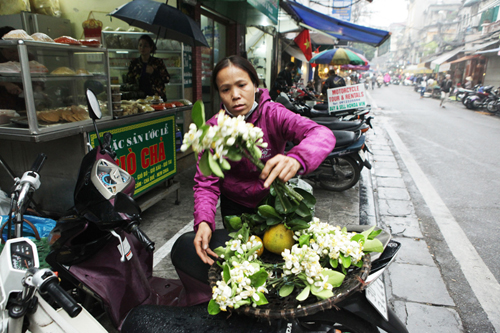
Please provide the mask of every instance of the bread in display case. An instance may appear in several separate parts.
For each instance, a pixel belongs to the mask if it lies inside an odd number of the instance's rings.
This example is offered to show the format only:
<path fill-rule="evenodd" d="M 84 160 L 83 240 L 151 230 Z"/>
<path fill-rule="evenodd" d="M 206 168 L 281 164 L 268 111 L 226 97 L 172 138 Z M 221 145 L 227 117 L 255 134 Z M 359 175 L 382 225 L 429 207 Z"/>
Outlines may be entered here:
<path fill-rule="evenodd" d="M 18 116 L 14 117 L 0 125 L 0 134 L 35 135 L 65 130 L 68 134 L 74 128 L 81 132 L 82 125 L 91 124 L 87 109 L 85 91 L 88 87 L 95 92 L 101 104 L 103 119 L 111 119 L 111 104 L 107 49 L 101 48 L 37 41 L 13 40 L 0 40 L 0 110 L 14 110 Z"/>

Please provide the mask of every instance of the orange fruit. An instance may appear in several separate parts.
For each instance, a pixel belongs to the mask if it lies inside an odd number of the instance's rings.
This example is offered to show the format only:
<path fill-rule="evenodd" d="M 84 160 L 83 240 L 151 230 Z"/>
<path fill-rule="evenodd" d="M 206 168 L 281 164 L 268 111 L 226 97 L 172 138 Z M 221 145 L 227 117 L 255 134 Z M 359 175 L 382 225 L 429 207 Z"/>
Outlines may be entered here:
<path fill-rule="evenodd" d="M 276 254 L 280 254 L 286 249 L 291 249 L 295 242 L 293 238 L 293 231 L 285 227 L 284 224 L 281 223 L 273 226 L 264 233 L 263 242 L 265 248 L 269 251 Z"/>

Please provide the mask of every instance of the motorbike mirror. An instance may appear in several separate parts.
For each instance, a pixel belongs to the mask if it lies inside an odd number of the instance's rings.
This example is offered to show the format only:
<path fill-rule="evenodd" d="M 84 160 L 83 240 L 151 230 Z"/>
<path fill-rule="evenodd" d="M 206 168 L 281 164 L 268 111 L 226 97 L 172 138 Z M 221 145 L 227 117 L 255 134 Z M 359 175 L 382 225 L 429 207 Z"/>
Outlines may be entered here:
<path fill-rule="evenodd" d="M 102 115 L 99 103 L 95 94 L 92 90 L 87 88 L 86 91 L 86 97 L 88 105 L 88 110 L 90 118 L 94 120 L 94 121 L 97 119 L 101 119 Z"/>
<path fill-rule="evenodd" d="M 121 192 L 120 192 L 116 194 L 115 199 L 114 206 L 116 211 L 120 213 L 124 213 L 130 216 L 139 215 L 141 214 L 141 208 L 133 198 L 126 194 Z"/>

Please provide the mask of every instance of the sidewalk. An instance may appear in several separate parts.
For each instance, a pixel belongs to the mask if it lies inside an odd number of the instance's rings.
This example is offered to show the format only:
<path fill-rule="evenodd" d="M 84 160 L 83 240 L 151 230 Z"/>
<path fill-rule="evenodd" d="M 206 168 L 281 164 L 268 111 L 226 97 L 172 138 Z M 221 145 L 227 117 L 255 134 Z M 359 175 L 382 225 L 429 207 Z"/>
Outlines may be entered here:
<path fill-rule="evenodd" d="M 397 315 L 406 325 L 409 332 L 463 332 L 462 324 L 455 308 L 455 304 L 449 295 L 439 269 L 429 251 L 426 242 L 420 229 L 420 224 L 404 181 L 397 154 L 393 153 L 394 147 L 390 138 L 381 122 L 374 122 L 374 129 L 368 132 L 368 143 L 373 154 L 370 158 L 373 168 L 363 172 L 361 195 L 367 197 L 361 207 L 360 220 L 372 225 L 375 220 L 379 226 L 390 231 L 394 239 L 402 244 L 395 261 L 384 275 L 389 305 L 394 309 Z M 369 193 L 374 193 L 371 199 Z"/>

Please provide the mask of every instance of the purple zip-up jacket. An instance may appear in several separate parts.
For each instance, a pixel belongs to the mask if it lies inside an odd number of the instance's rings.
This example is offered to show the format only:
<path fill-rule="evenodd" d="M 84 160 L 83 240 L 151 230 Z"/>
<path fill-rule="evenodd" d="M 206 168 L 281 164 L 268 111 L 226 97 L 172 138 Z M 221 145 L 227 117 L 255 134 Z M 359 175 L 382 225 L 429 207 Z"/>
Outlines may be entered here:
<path fill-rule="evenodd" d="M 267 89 L 260 89 L 259 107 L 245 120 L 252 123 L 263 130 L 264 135 L 263 140 L 268 143 L 268 148 L 262 148 L 262 156 L 261 160 L 264 164 L 271 158 L 278 154 L 283 154 L 287 141 L 294 142 L 295 146 L 286 155 L 296 159 L 301 165 L 300 174 L 306 174 L 316 169 L 333 149 L 336 141 L 331 130 L 285 108 L 282 104 L 273 102 L 270 97 Z M 260 170 L 245 157 L 237 162 L 230 161 L 231 169 L 225 172 L 223 180 L 213 176 L 205 177 L 198 167 L 195 177 L 194 196 L 194 230 L 197 231 L 200 222 L 208 222 L 213 230 L 215 230 L 215 218 L 217 201 L 221 193 L 231 200 L 246 207 L 254 208 L 269 194 L 269 189 L 263 188 L 264 180 L 259 180 Z M 212 126 L 216 124 L 218 120 L 214 116 L 206 123 Z"/>

